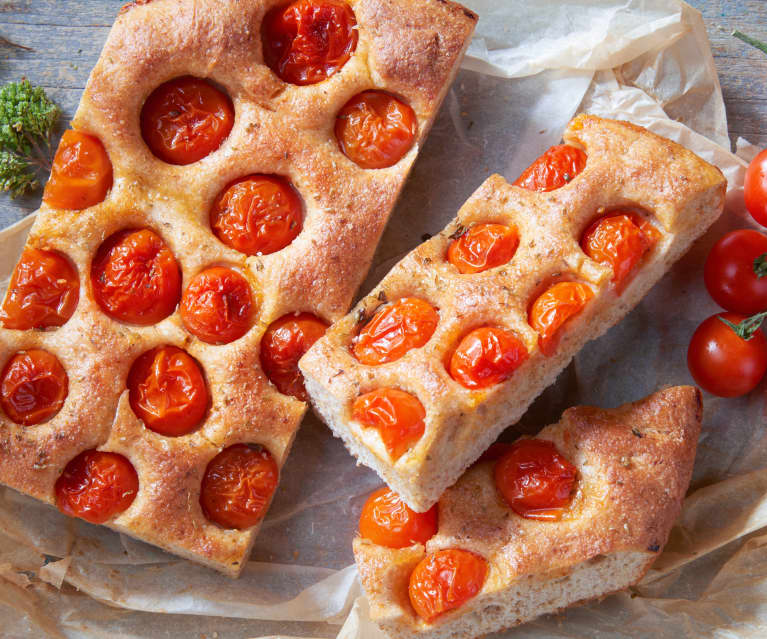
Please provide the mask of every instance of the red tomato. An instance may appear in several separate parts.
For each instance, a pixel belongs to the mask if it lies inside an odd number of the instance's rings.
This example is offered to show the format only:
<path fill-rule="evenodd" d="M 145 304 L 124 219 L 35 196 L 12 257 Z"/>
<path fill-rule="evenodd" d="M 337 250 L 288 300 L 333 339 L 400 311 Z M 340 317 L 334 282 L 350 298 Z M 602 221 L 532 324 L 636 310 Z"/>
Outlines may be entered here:
<path fill-rule="evenodd" d="M 758 154 L 750 164 L 746 172 L 744 186 L 744 195 L 746 207 L 754 220 L 763 226 L 767 226 L 767 148 Z"/>
<path fill-rule="evenodd" d="M 234 108 L 229 97 L 205 80 L 190 76 L 183 76 L 162 84 L 151 93 L 142 107 L 140 119 L 142 137 L 152 153 L 162 161 L 176 165 L 186 165 L 200 160 L 219 148 L 231 131 L 234 121 Z"/>
<path fill-rule="evenodd" d="M 458 608 L 479 593 L 485 583 L 488 567 L 486 560 L 475 553 L 459 549 L 445 549 L 426 556 L 417 565 L 410 577 L 408 590 L 411 603 L 415 611 L 421 618 L 430 623 L 446 612 Z"/>
<path fill-rule="evenodd" d="M 223 267 L 211 267 L 197 274 L 191 281 L 183 295 L 180 307 L 180 314 L 185 327 L 202 341 L 212 344 L 223 344 L 231 342 L 241 337 L 250 329 L 255 308 L 249 283 L 243 275 L 231 269 Z"/>
<path fill-rule="evenodd" d="M 704 271 L 704 278 L 707 289 L 714 301 L 726 310 L 745 315 L 752 315 L 767 309 L 767 237 L 754 230 L 736 230 L 725 235 L 714 245 L 706 260 Z"/>
<path fill-rule="evenodd" d="M 476 464 L 489 461 L 495 461 L 499 459 L 511 449 L 512 444 L 504 442 L 495 442 L 479 457 L 475 463 Z"/>
<path fill-rule="evenodd" d="M 353 418 L 367 428 L 377 428 L 387 450 L 394 461 L 398 459 L 421 438 L 425 429 L 425 409 L 419 400 L 411 394 L 394 388 L 381 388 L 361 395 L 354 401 L 352 409 Z"/>
<path fill-rule="evenodd" d="M 225 528 L 242 529 L 252 527 L 261 521 L 267 509 L 279 479 L 279 470 L 273 458 L 267 450 L 260 446 L 244 444 L 236 444 L 225 449 L 210 461 L 207 467 L 202 481 L 200 501 L 203 512 L 207 518 Z"/>
<path fill-rule="evenodd" d="M 539 334 L 539 346 L 544 355 L 549 356 L 554 354 L 558 341 L 560 330 L 566 322 L 579 314 L 594 295 L 593 291 L 590 286 L 579 282 L 559 282 L 550 287 L 534 301 L 529 312 L 529 323 Z"/>
<path fill-rule="evenodd" d="M 74 313 L 79 297 L 79 278 L 76 270 L 66 257 L 54 251 L 44 251 L 29 246 L 24 251 L 12 274 L 4 302 L 0 311 L 0 320 L 5 328 L 12 329 L 26 330 L 34 328 L 41 329 L 63 325 Z"/>
<path fill-rule="evenodd" d="M 291 184 L 281 177 L 266 175 L 251 175 L 234 181 L 219 194 L 213 204 L 210 214 L 210 222 L 213 232 L 224 244 L 248 255 L 270 254 L 285 248 L 297 237 L 302 228 L 302 205 L 301 200 Z"/>
<path fill-rule="evenodd" d="M 55 484 L 54 490 L 58 508 L 67 515 L 81 518 L 92 523 L 101 524 L 122 513 L 131 505 L 137 494 L 139 485 L 137 473 L 131 463 L 124 456 L 115 453 L 89 450 L 79 454 L 69 462 Z"/>
<path fill-rule="evenodd" d="M 364 169 L 377 169 L 389 167 L 397 163 L 412 148 L 417 132 L 417 121 L 415 113 L 411 107 L 393 96 L 382 91 L 368 90 L 354 96 L 341 109 L 336 117 L 335 134 L 341 151 L 350 159 Z"/>
<path fill-rule="evenodd" d="M 81 210 L 95 205 L 103 201 L 113 182 L 113 174 L 111 162 L 99 138 L 74 130 L 67 130 L 63 135 L 53 161 L 50 178 L 46 184 L 42 200 L 49 206 L 60 209 Z"/>
<path fill-rule="evenodd" d="M 527 168 L 513 184 L 528 190 L 546 192 L 557 189 L 568 183 L 584 169 L 587 161 L 587 156 L 583 151 L 575 147 L 567 145 L 557 145 L 550 148 Z"/>
<path fill-rule="evenodd" d="M 104 312 L 113 319 L 142 326 L 157 323 L 172 313 L 178 304 L 181 286 L 181 272 L 173 254 L 162 239 L 150 229 L 120 231 L 108 238 L 99 248 L 91 266 L 91 282 L 94 298 Z"/>
<path fill-rule="evenodd" d="M 563 456 L 557 450 L 553 442 L 537 439 L 520 439 L 496 462 L 494 473 L 496 487 L 508 505 L 520 516 L 530 519 L 549 521 L 556 521 L 560 519 L 566 507 L 570 504 L 575 488 L 577 469 Z"/>
<path fill-rule="evenodd" d="M 323 81 L 341 69 L 349 59 L 356 48 L 358 37 L 354 13 L 348 3 L 331 0 L 295 0 L 287 4 L 275 7 L 267 13 L 263 21 L 261 30 L 264 60 L 267 65 L 283 81 L 298 85 L 308 85 Z"/>
<path fill-rule="evenodd" d="M 508 263 L 512 258 L 519 244 L 519 235 L 516 227 L 497 224 L 488 223 L 474 225 L 449 245 L 446 258 L 463 274 L 475 274 Z"/>
<path fill-rule="evenodd" d="M 371 319 L 361 330 L 352 345 L 352 353 L 363 365 L 378 365 L 397 360 L 414 348 L 419 348 L 427 343 L 436 329 L 439 319 L 438 311 L 424 300 L 410 297 L 401 299 L 385 306 L 376 312 Z"/>
<path fill-rule="evenodd" d="M 705 320 L 694 333 L 689 346 L 687 358 L 689 370 L 697 383 L 710 393 L 723 397 L 736 397 L 747 394 L 757 386 L 767 370 L 767 341 L 759 328 L 748 341 L 737 335 L 732 328 L 719 319 L 724 318 L 736 325 L 745 320 L 745 316 L 732 313 L 720 313 Z"/>
<path fill-rule="evenodd" d="M 479 327 L 465 335 L 450 358 L 448 369 L 450 376 L 463 386 L 470 389 L 481 389 L 505 381 L 529 356 L 526 346 L 511 332 L 505 329 L 493 327 Z"/>
<path fill-rule="evenodd" d="M 418 544 L 425 544 L 437 531 L 437 504 L 423 513 L 418 513 L 409 508 L 396 493 L 386 487 L 382 487 L 370 495 L 362 509 L 359 524 L 360 536 L 378 545 L 393 548 L 403 548 Z"/>
<path fill-rule="evenodd" d="M 37 348 L 16 353 L 5 365 L 0 380 L 0 405 L 7 416 L 16 423 L 26 426 L 35 425 L 50 419 L 59 412 L 68 394 L 68 376 L 57 358 L 46 351 Z"/>
<path fill-rule="evenodd" d="M 305 389 L 303 377 L 298 367 L 298 362 L 304 354 L 327 330 L 328 324 L 311 313 L 288 313 L 271 324 L 267 329 L 261 341 L 260 357 L 261 365 L 268 379 L 276 386 L 280 393 L 292 396 L 302 401 L 308 401 L 308 396 Z"/>

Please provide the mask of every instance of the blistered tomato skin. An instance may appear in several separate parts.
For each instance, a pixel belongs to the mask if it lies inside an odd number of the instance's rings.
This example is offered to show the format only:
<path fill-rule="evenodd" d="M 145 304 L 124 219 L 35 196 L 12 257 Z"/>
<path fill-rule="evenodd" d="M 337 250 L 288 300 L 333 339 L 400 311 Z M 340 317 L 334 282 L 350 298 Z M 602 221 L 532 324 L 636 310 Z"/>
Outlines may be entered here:
<path fill-rule="evenodd" d="M 496 463 L 494 471 L 495 484 L 499 492 L 508 505 L 519 515 L 526 518 L 544 521 L 559 521 L 565 510 L 571 503 L 577 478 L 577 469 L 558 451 L 551 441 L 536 439 L 521 439 L 514 443 Z"/>
<path fill-rule="evenodd" d="M 767 310 L 767 236 L 755 230 L 744 229 L 730 232 L 723 236 L 712 248 L 707 258 L 704 269 L 704 279 L 708 292 L 717 304 L 729 311 L 749 316 Z"/>
<path fill-rule="evenodd" d="M 460 607 L 479 593 L 484 585 L 488 571 L 487 560 L 474 553 L 459 549 L 445 549 L 426 556 L 417 565 L 410 577 L 408 592 L 411 603 L 418 616 L 428 623 L 435 621 L 441 615 L 449 611 Z"/>
<path fill-rule="evenodd" d="M 215 235 L 226 245 L 248 255 L 264 255 L 273 253 L 287 247 L 301 232 L 303 221 L 303 208 L 301 200 L 293 187 L 282 177 L 266 175 L 251 175 L 231 182 L 217 197 L 210 211 L 210 224 Z"/>
<path fill-rule="evenodd" d="M 0 321 L 5 328 L 22 330 L 51 328 L 63 325 L 74 314 L 79 298 L 79 278 L 75 269 L 66 257 L 54 251 L 45 251 L 30 247 L 25 249 L 12 274 L 7 293 L 0 312 Z"/>
<path fill-rule="evenodd" d="M 162 84 L 151 93 L 142 107 L 140 119 L 142 136 L 151 152 L 162 161 L 175 165 L 185 165 L 197 162 L 219 148 L 231 131 L 234 121 L 234 108 L 229 97 L 204 79 L 188 76 L 183 76 Z"/>
<path fill-rule="evenodd" d="M 206 518 L 225 528 L 232 529 L 246 529 L 259 523 L 263 517 L 279 480 L 279 470 L 271 454 L 261 446 L 242 444 L 236 444 L 225 449 L 210 461 L 202 481 L 200 500 L 201 507 Z"/>
<path fill-rule="evenodd" d="M 8 418 L 16 423 L 26 426 L 34 425 L 47 421 L 56 415 L 63 405 L 68 393 L 68 377 L 64 369 L 56 357 L 46 351 L 38 349 L 31 349 L 17 353 L 9 359 L 4 368 L 0 380 L 0 405 Z"/>
<path fill-rule="evenodd" d="M 297 85 L 308 85 L 323 81 L 341 69 L 349 59 L 356 48 L 358 39 L 355 16 L 350 6 L 344 2 L 332 0 L 296 0 L 274 8 L 268 12 L 263 20 L 261 32 L 265 64 L 283 81 Z"/>
<path fill-rule="evenodd" d="M 336 117 L 335 134 L 341 151 L 351 160 L 364 169 L 378 169 L 390 167 L 397 163 L 412 148 L 417 132 L 417 121 L 415 113 L 411 107 L 392 95 L 381 91 L 369 90 L 356 95 L 344 105 Z"/>
<path fill-rule="evenodd" d="M 360 516 L 359 529 L 361 537 L 381 546 L 392 548 L 403 548 L 418 544 L 425 544 L 437 531 L 438 523 L 437 504 L 424 513 L 418 513 L 409 508 L 396 493 L 386 487 L 382 487 L 371 494 L 364 505 Z"/>
<path fill-rule="evenodd" d="M 311 313 L 292 313 L 282 316 L 268 327 L 261 341 L 260 358 L 262 368 L 268 379 L 276 386 L 280 393 L 292 396 L 301 401 L 308 401 L 308 396 L 305 389 L 303 377 L 298 367 L 298 362 L 304 354 L 327 330 L 328 324 Z"/>
<path fill-rule="evenodd" d="M 63 135 L 53 161 L 51 174 L 43 193 L 43 202 L 49 206 L 57 209 L 80 210 L 96 205 L 104 200 L 113 182 L 112 165 L 101 141 L 96 137 L 74 130 L 67 130 Z"/>
<path fill-rule="evenodd" d="M 746 172 L 744 184 L 744 194 L 746 207 L 749 212 L 755 221 L 761 225 L 767 227 L 767 148 L 758 154 L 750 164 Z"/>
<path fill-rule="evenodd" d="M 556 350 L 561 329 L 568 321 L 578 315 L 593 297 L 593 290 L 588 285 L 577 282 L 559 282 L 550 287 L 533 302 L 529 314 L 529 322 L 532 328 L 539 333 L 539 346 L 544 355 L 549 356 L 553 355 Z"/>
<path fill-rule="evenodd" d="M 419 400 L 411 394 L 395 388 L 381 388 L 361 395 L 353 402 L 352 412 L 353 418 L 365 427 L 374 428 L 378 431 L 384 444 L 392 459 L 396 461 L 421 438 L 425 430 L 425 409 Z"/>
<path fill-rule="evenodd" d="M 529 355 L 526 347 L 510 330 L 494 327 L 480 327 L 469 332 L 460 342 L 448 361 L 448 371 L 452 378 L 464 387 L 472 390 L 485 388 L 500 383 L 511 377 L 515 370 L 528 359 Z"/>
<path fill-rule="evenodd" d="M 395 361 L 412 349 L 421 347 L 427 343 L 436 329 L 439 319 L 438 311 L 423 299 L 409 297 L 400 299 L 378 310 L 362 329 L 352 344 L 352 352 L 360 363 L 373 366 Z"/>
<path fill-rule="evenodd" d="M 564 186 L 582 172 L 586 165 L 587 157 L 583 151 L 570 145 L 557 145 L 550 148 L 526 169 L 513 184 L 532 191 L 548 192 Z"/>
<path fill-rule="evenodd" d="M 519 235 L 516 228 L 499 224 L 485 223 L 473 226 L 460 236 L 452 241 L 448 248 L 447 259 L 462 274 L 475 274 L 506 264 L 511 260 L 519 244 Z"/>
<path fill-rule="evenodd" d="M 69 462 L 55 484 L 54 490 L 58 509 L 71 517 L 78 517 L 95 524 L 101 524 L 119 515 L 131 505 L 137 494 L 139 486 L 138 476 L 133 466 L 124 456 L 115 453 L 90 450 L 82 453 Z"/>
<path fill-rule="evenodd" d="M 91 266 L 91 285 L 95 300 L 106 314 L 116 320 L 143 326 L 157 323 L 172 313 L 178 304 L 181 288 L 181 272 L 173 254 L 162 239 L 155 233 L 147 229 L 121 231 L 108 238 L 99 248 Z"/>

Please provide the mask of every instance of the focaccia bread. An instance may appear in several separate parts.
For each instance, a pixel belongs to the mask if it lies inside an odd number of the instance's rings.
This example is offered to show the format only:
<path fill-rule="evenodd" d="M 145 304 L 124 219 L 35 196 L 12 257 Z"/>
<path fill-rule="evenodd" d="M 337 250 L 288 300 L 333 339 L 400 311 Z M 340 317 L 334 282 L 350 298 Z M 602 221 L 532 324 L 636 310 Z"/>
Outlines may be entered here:
<path fill-rule="evenodd" d="M 541 157 L 532 170 L 546 184 L 559 170 L 560 188 L 539 192 L 511 185 L 498 175 L 489 177 L 461 208 L 456 219 L 438 234 L 405 256 L 370 294 L 311 347 L 299 362 L 313 406 L 359 461 L 373 469 L 413 510 L 425 512 L 501 432 L 520 418 L 534 399 L 557 377 L 583 345 L 619 322 L 723 211 L 726 182 L 720 171 L 684 148 L 632 124 L 580 114 L 564 132 L 565 145 Z M 454 248 L 459 242 L 471 243 L 473 230 L 489 225 L 502 230 L 493 236 L 491 260 L 478 263 L 477 241 L 455 259 Z M 530 322 L 549 322 L 565 306 L 550 292 L 565 284 L 571 312 L 556 317 L 554 337 Z M 572 169 L 562 156 L 581 155 Z M 622 252 L 635 250 L 633 267 Z M 529 186 L 530 172 L 526 172 L 518 182 Z"/>
<path fill-rule="evenodd" d="M 508 455 L 501 452 L 497 459 L 481 460 L 441 496 L 437 506 L 439 526 L 429 541 L 399 548 L 385 547 L 359 537 L 354 540 L 354 554 L 373 618 L 391 638 L 468 639 L 506 628 L 623 589 L 639 581 L 662 550 L 680 510 L 691 477 L 702 414 L 700 391 L 692 387 L 672 387 L 614 410 L 582 406 L 566 410 L 559 423 L 544 428 L 534 439 L 515 442 L 549 442 L 577 470 L 571 500 L 557 519 L 532 519 L 521 516 L 511 508 L 497 487 L 497 467 Z M 435 557 L 457 548 L 485 568 L 476 575 L 473 588 L 466 587 L 466 571 L 452 581 L 452 592 L 442 583 L 432 584 L 431 601 L 411 576 Z M 427 621 L 417 613 L 411 601 L 426 611 L 444 611 Z M 440 578 L 449 580 L 449 569 Z"/>
<path fill-rule="evenodd" d="M 306 407 L 297 367 L 283 394 L 265 373 L 262 337 L 281 318 L 306 320 L 314 338 L 348 309 L 402 186 L 459 65 L 477 19 L 472 12 L 446 0 L 296 0 L 141 0 L 125 6 L 116 20 L 62 145 L 25 251 L 28 267 L 18 267 L 4 306 L 0 343 L 4 396 L 0 424 L 0 483 L 59 507 L 59 481 L 70 507 L 100 523 L 236 577 L 245 563 L 263 515 Z M 197 423 L 177 436 L 178 422 L 149 429 L 136 413 L 127 387 L 135 371 L 148 411 L 173 412 L 163 403 L 196 384 L 194 405 L 184 405 L 185 417 L 198 410 Z M 298 329 L 272 335 L 278 353 L 269 365 L 287 376 L 279 355 L 294 356 L 312 340 Z M 232 205 L 249 223 L 213 229 L 212 209 Z M 262 200 L 228 197 L 242 177 L 257 177 Z M 379 129 L 399 136 L 383 155 L 365 135 Z M 210 477 L 218 500 L 201 506 L 201 481 Z M 405 111 L 405 121 L 390 121 L 374 105 Z M 223 450 L 237 452 L 224 466 L 209 467 Z M 290 240 L 279 246 L 270 245 L 274 228 Z M 333 58 L 335 65 L 313 64 L 315 54 Z M 134 370 L 141 355 L 156 348 L 144 367 Z M 207 515 L 228 509 L 221 526 Z M 92 450 L 123 455 L 82 457 Z M 103 517 L 106 498 L 117 510 Z M 379 102 L 357 100 L 370 91 Z M 97 492 L 102 502 L 87 502 Z"/>

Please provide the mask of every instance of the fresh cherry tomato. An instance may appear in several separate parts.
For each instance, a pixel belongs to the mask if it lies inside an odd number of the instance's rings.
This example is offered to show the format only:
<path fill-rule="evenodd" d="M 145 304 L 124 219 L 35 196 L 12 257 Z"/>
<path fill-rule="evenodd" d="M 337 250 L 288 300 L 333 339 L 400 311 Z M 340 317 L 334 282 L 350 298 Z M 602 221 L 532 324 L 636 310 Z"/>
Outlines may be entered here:
<path fill-rule="evenodd" d="M 463 274 L 475 274 L 508 263 L 512 258 L 519 244 L 519 235 L 516 227 L 490 223 L 474 225 L 449 245 L 446 258 Z"/>
<path fill-rule="evenodd" d="M 559 453 L 552 442 L 538 439 L 520 439 L 496 462 L 494 473 L 496 487 L 508 505 L 520 516 L 530 519 L 549 521 L 557 521 L 571 502 L 577 477 L 577 469 L 564 456 Z"/>
<path fill-rule="evenodd" d="M 513 184 L 532 191 L 548 192 L 559 188 L 570 182 L 585 168 L 587 157 L 583 151 L 570 145 L 557 145 L 550 148 L 530 165 Z"/>
<path fill-rule="evenodd" d="M 419 400 L 409 393 L 393 388 L 381 388 L 361 395 L 354 401 L 352 409 L 353 418 L 367 428 L 377 429 L 387 450 L 394 461 L 398 459 L 421 438 L 425 429 L 425 409 Z"/>
<path fill-rule="evenodd" d="M 206 80 L 190 76 L 183 76 L 162 84 L 151 93 L 142 107 L 140 119 L 142 136 L 150 151 L 162 161 L 176 165 L 185 165 L 196 162 L 218 149 L 231 131 L 234 121 L 234 108 L 229 97 Z"/>
<path fill-rule="evenodd" d="M 163 240 L 153 231 L 146 229 L 121 231 L 108 238 L 99 248 L 91 266 L 91 283 L 95 300 L 107 315 L 117 320 L 142 326 L 157 323 L 172 313 L 178 304 L 181 286 L 181 272 L 174 256 Z"/>
<path fill-rule="evenodd" d="M 559 282 L 550 287 L 534 301 L 530 308 L 529 315 L 529 322 L 532 328 L 538 332 L 540 350 L 547 356 L 553 355 L 558 343 L 560 331 L 564 324 L 580 313 L 588 302 L 593 298 L 594 294 L 590 286 L 579 282 Z"/>
<path fill-rule="evenodd" d="M 96 205 L 104 200 L 113 182 L 112 164 L 99 138 L 74 130 L 67 130 L 63 135 L 53 161 L 50 178 L 46 184 L 42 200 L 49 206 L 60 209 L 80 210 Z"/>
<path fill-rule="evenodd" d="M 395 492 L 383 486 L 371 494 L 364 505 L 360 517 L 359 526 L 360 536 L 378 545 L 391 548 L 403 548 L 418 544 L 425 544 L 437 531 L 437 508 L 436 504 L 424 513 L 415 512 L 406 505 Z"/>
<path fill-rule="evenodd" d="M 757 330 L 751 338 L 747 340 L 737 335 L 735 331 L 719 318 L 723 318 L 734 324 L 739 324 L 747 317 L 734 313 L 720 313 L 710 317 L 701 324 L 694 333 L 689 346 L 687 355 L 688 367 L 695 381 L 708 392 L 721 397 L 737 397 L 747 394 L 756 387 L 767 371 L 767 341 L 761 330 Z"/>
<path fill-rule="evenodd" d="M 261 30 L 264 60 L 267 65 L 283 81 L 298 85 L 308 85 L 323 81 L 341 69 L 356 49 L 358 38 L 355 15 L 348 3 L 331 0 L 295 0 L 286 4 L 276 7 L 267 13 L 263 21 Z"/>
<path fill-rule="evenodd" d="M 250 286 L 246 278 L 234 270 L 223 267 L 211 267 L 199 273 L 193 278 L 182 296 L 180 308 L 181 317 L 185 327 L 202 341 L 212 344 L 223 344 L 231 342 L 241 337 L 250 329 L 255 308 Z"/>
<path fill-rule="evenodd" d="M 74 313 L 79 297 L 79 278 L 76 270 L 66 257 L 54 251 L 44 251 L 29 246 L 24 251 L 12 274 L 4 302 L 0 311 L 0 320 L 5 328 L 24 330 L 62 326 Z"/>
<path fill-rule="evenodd" d="M 479 327 L 465 335 L 450 358 L 448 370 L 452 378 L 468 389 L 480 389 L 499 383 L 511 377 L 513 373 L 529 356 L 527 348 L 510 330 L 494 327 Z"/>
<path fill-rule="evenodd" d="M 410 577 L 408 590 L 411 603 L 415 611 L 421 618 L 430 623 L 446 612 L 460 607 L 480 592 L 485 582 L 488 570 L 487 560 L 469 551 L 451 548 L 438 551 L 427 556 L 418 563 Z"/>
<path fill-rule="evenodd" d="M 261 521 L 266 511 L 279 479 L 279 470 L 271 454 L 261 446 L 242 444 L 236 444 L 225 449 L 210 461 L 206 469 L 201 488 L 200 503 L 206 517 L 224 528 L 241 529 L 252 527 Z"/>
<path fill-rule="evenodd" d="M 412 147 L 417 133 L 417 121 L 415 113 L 411 107 L 395 97 L 382 91 L 370 90 L 358 94 L 350 99 L 339 112 L 336 118 L 335 133 L 341 151 L 350 159 L 364 169 L 377 169 L 389 167 L 397 163 Z"/>
<path fill-rule="evenodd" d="M 89 450 L 79 454 L 69 462 L 55 484 L 56 503 L 60 511 L 72 517 L 79 517 L 91 523 L 101 524 L 124 512 L 134 502 L 139 486 L 138 476 L 132 464 L 122 455 L 110 452 Z"/>
<path fill-rule="evenodd" d="M 378 310 L 367 324 L 363 327 L 353 343 L 352 350 L 355 357 L 364 365 L 378 365 L 397 360 L 414 348 L 419 348 L 427 343 L 436 329 L 439 319 L 438 311 L 424 300 L 409 297 L 401 299 Z"/>
<path fill-rule="evenodd" d="M 280 393 L 292 396 L 302 401 L 308 401 L 308 396 L 305 389 L 303 377 L 298 367 L 298 362 L 304 354 L 327 330 L 328 324 L 312 314 L 304 312 L 286 314 L 271 324 L 267 329 L 261 341 L 260 357 L 261 365 L 268 379 L 276 386 Z"/>
<path fill-rule="evenodd" d="M 64 369 L 56 357 L 46 351 L 37 348 L 16 353 L 5 365 L 0 380 L 0 405 L 7 416 L 16 423 L 26 426 L 35 425 L 50 419 L 59 412 L 68 394 L 68 377 Z"/>
<path fill-rule="evenodd" d="M 233 181 L 220 193 L 214 202 L 210 214 L 210 222 L 213 232 L 224 244 L 248 255 L 271 254 L 284 248 L 292 242 L 302 229 L 302 202 L 295 190 L 283 177 L 266 175 L 252 175 Z"/>
<path fill-rule="evenodd" d="M 134 363 L 130 370 L 127 383 L 130 404 L 135 414 L 151 430 L 166 436 L 177 436 L 189 433 L 198 425 L 205 415 L 209 401 L 209 395 L 203 373 L 197 361 L 182 350 L 174 346 L 161 346 L 145 352 Z"/>
<path fill-rule="evenodd" d="M 704 278 L 707 289 L 714 301 L 726 310 L 749 316 L 767 309 L 767 236 L 755 230 L 736 230 L 725 235 L 714 245 L 706 260 L 704 271 Z"/>
<path fill-rule="evenodd" d="M 746 207 L 749 212 L 755 221 L 762 225 L 767 227 L 767 148 L 758 154 L 751 162 L 746 172 L 744 186 L 744 194 Z"/>

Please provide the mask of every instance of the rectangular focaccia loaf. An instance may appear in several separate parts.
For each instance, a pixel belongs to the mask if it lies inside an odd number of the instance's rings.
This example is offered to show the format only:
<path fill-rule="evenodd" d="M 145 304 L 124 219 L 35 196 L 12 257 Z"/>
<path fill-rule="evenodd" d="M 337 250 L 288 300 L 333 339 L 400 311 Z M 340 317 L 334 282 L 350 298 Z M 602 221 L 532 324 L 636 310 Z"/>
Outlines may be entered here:
<path fill-rule="evenodd" d="M 334 324 L 299 362 L 311 400 L 317 411 L 358 460 L 371 468 L 414 510 L 425 512 L 508 425 L 516 422 L 536 397 L 553 382 L 585 343 L 599 336 L 622 319 L 723 211 L 726 182 L 720 171 L 681 146 L 628 123 L 581 115 L 572 121 L 563 135 L 566 143 L 586 151 L 586 168 L 562 188 L 542 193 L 513 186 L 496 174 L 485 181 L 461 208 L 456 219 L 441 232 L 405 256 L 349 314 Z M 382 306 L 405 297 L 422 299 L 438 311 L 438 322 L 430 339 L 421 348 L 413 348 L 398 359 L 378 366 L 360 364 L 351 350 L 360 331 Z M 612 268 L 589 258 L 578 243 L 591 221 L 616 207 L 628 207 L 652 225 L 658 238 L 624 288 L 612 284 Z M 489 325 L 511 331 L 523 344 L 529 356 L 506 381 L 481 389 L 467 389 L 452 378 L 445 366 L 462 337 L 475 328 Z M 393 387 L 414 395 L 425 408 L 425 432 L 396 462 L 391 458 L 376 428 L 366 428 L 352 418 L 352 405 L 357 397 L 376 389 Z M 520 245 L 509 262 L 480 273 L 462 274 L 445 258 L 450 243 L 473 225 L 489 222 L 517 227 Z M 559 330 L 559 344 L 549 357 L 540 351 L 537 332 L 528 324 L 528 308 L 547 285 L 564 280 L 586 283 L 594 294 L 581 311 Z"/>
<path fill-rule="evenodd" d="M 390 636 L 397 639 L 467 639 L 491 633 L 629 587 L 640 580 L 663 549 L 679 512 L 691 477 L 702 414 L 700 391 L 692 387 L 673 387 L 613 410 L 583 406 L 566 409 L 559 423 L 544 428 L 535 438 L 553 443 L 558 453 L 578 469 L 571 503 L 558 521 L 533 520 L 519 516 L 505 503 L 495 485 L 494 468 L 498 460 L 480 460 L 438 500 L 438 531 L 425 543 L 403 548 L 388 548 L 359 537 L 354 540 L 354 552 L 361 580 L 369 600 L 371 617 Z M 419 562 L 449 548 L 470 552 L 486 561 L 487 573 L 476 594 L 455 608 L 428 622 L 415 613 L 409 594 L 410 577 Z"/>
<path fill-rule="evenodd" d="M 284 81 L 264 62 L 262 24 L 267 13 L 286 4 L 277 0 L 143 0 L 123 6 L 89 79 L 71 126 L 100 140 L 112 165 L 113 184 L 102 201 L 81 210 L 59 210 L 43 202 L 26 247 L 59 253 L 75 267 L 79 280 L 77 310 L 62 326 L 45 330 L 0 328 L 0 363 L 27 349 L 43 349 L 57 358 L 68 377 L 68 392 L 60 411 L 45 423 L 25 427 L 0 412 L 0 483 L 54 505 L 54 485 L 69 462 L 84 451 L 95 449 L 125 456 L 138 474 L 138 491 L 129 508 L 105 522 L 107 526 L 234 576 L 243 569 L 259 526 L 226 529 L 207 519 L 200 505 L 201 482 L 209 462 L 224 449 L 237 444 L 262 446 L 281 469 L 308 404 L 278 391 L 263 372 L 259 352 L 264 331 L 279 318 L 296 312 L 310 312 L 328 324 L 346 312 L 366 271 L 391 210 L 460 63 L 477 19 L 471 11 L 446 0 L 327 0 L 335 6 L 350 6 L 356 20 L 356 46 L 343 66 L 323 81 L 304 85 Z M 245 335 L 222 345 L 203 341 L 188 331 L 177 308 L 158 323 L 142 327 L 108 318 L 94 297 L 91 269 L 95 254 L 106 238 L 124 230 L 148 228 L 160 236 L 175 258 L 181 271 L 181 292 L 205 268 L 224 265 L 238 271 L 248 282 L 256 309 Z M 204 79 L 228 95 L 234 110 L 233 127 L 218 149 L 186 166 L 164 162 L 146 145 L 139 116 L 149 96 L 163 83 L 189 76 Z M 254 174 L 276 175 L 289 181 L 303 203 L 302 229 L 288 246 L 268 254 L 245 254 L 217 239 L 208 220 L 215 198 L 234 181 Z M 203 422 L 192 432 L 175 438 L 146 429 L 132 409 L 125 383 L 133 363 L 146 351 L 167 344 L 184 350 L 200 364 L 211 397 Z M 413 144 L 393 166 L 373 170 L 362 168 L 341 151 L 334 132 L 337 114 L 356 94 L 375 89 L 397 97 L 413 109 L 416 120 Z"/>

